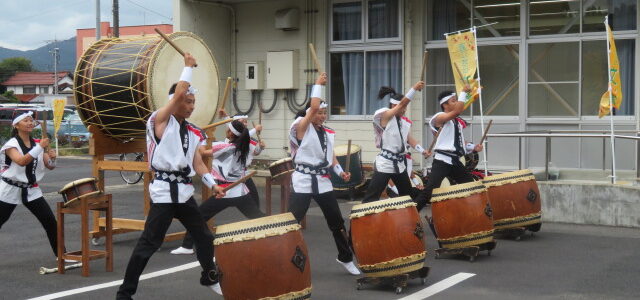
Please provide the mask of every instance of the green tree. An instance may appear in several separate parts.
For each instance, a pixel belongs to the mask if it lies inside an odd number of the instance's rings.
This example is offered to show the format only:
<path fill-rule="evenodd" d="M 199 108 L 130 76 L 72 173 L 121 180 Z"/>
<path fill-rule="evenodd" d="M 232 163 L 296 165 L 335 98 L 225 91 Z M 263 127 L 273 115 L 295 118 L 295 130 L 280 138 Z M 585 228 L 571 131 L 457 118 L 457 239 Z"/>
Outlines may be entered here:
<path fill-rule="evenodd" d="M 18 103 L 20 102 L 16 96 L 15 96 L 13 91 L 7 91 L 1 94 L 12 102 L 9 103 Z"/>
<path fill-rule="evenodd" d="M 23 57 L 13 57 L 11 58 L 6 58 L 0 62 L 0 83 L 5 81 L 12 76 L 17 72 L 27 72 L 34 71 L 31 60 Z"/>

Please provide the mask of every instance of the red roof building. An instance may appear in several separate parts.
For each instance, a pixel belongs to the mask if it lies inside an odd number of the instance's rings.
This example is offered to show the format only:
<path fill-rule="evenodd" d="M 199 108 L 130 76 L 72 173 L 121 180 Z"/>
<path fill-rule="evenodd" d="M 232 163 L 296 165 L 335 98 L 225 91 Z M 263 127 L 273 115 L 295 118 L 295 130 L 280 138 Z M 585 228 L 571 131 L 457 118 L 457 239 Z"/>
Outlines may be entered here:
<path fill-rule="evenodd" d="M 8 86 L 40 85 L 54 85 L 54 72 L 17 72 L 16 74 L 4 82 L 0 83 L 1 85 Z M 70 72 L 58 72 L 58 81 L 62 80 L 66 77 L 71 77 Z"/>

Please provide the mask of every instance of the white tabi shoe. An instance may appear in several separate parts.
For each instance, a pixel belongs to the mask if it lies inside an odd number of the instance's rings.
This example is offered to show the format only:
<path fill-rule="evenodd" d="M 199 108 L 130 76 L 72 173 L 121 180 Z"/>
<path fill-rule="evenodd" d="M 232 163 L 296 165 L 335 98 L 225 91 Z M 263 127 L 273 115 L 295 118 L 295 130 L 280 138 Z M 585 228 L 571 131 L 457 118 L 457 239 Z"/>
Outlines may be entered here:
<path fill-rule="evenodd" d="M 348 262 L 341 262 L 340 260 L 336 259 L 336 261 L 340 264 L 352 275 L 360 275 L 361 273 L 352 261 Z"/>
<path fill-rule="evenodd" d="M 193 249 L 183 248 L 185 247 L 180 247 L 171 251 L 170 253 L 176 255 L 190 255 L 194 254 L 194 250 Z"/>
<path fill-rule="evenodd" d="M 215 284 L 207 287 L 209 287 L 209 288 L 219 295 L 223 296 L 222 292 L 221 287 L 219 282 Z"/>

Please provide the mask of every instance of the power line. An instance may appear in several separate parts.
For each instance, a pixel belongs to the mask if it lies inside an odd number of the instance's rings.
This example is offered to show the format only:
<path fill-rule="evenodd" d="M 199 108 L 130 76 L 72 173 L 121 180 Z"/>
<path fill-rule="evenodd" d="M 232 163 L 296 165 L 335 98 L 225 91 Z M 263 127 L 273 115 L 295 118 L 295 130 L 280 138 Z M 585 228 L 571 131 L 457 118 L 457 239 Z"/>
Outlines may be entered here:
<path fill-rule="evenodd" d="M 130 0 L 128 0 L 126 1 L 132 4 L 150 12 L 167 19 L 172 21 L 172 18 L 164 15 L 158 12 L 141 5 Z"/>

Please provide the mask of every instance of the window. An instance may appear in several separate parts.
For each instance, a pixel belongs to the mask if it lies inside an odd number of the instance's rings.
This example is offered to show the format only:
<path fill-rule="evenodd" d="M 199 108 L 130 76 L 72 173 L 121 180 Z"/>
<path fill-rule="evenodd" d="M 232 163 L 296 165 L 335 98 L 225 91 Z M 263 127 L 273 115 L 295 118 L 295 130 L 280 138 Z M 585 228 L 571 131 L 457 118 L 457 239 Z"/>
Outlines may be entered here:
<path fill-rule="evenodd" d="M 388 98 L 382 99 L 377 99 L 378 91 L 381 86 L 389 86 L 402 93 L 402 68 L 403 64 L 401 30 L 401 9 L 400 0 L 364 0 L 362 1 L 334 1 L 332 5 L 331 22 L 332 41 L 330 47 L 330 80 L 331 88 L 330 95 L 331 115 L 370 115 L 378 109 L 388 105 Z"/>
<path fill-rule="evenodd" d="M 48 94 L 48 87 L 46 86 L 42 86 L 40 87 L 39 88 L 39 93 L 42 94 Z"/>
<path fill-rule="evenodd" d="M 604 32 L 604 19 L 608 14 L 613 31 L 628 30 L 636 30 L 636 17 L 637 5 L 636 0 L 582 0 L 551 1 L 545 0 L 535 0 L 529 2 L 529 17 L 530 27 L 529 31 L 530 35 L 540 35 L 563 34 L 583 32 Z"/>
<path fill-rule="evenodd" d="M 487 37 L 520 36 L 520 3 L 516 1 L 488 0 L 434 0 L 429 3 L 429 22 L 430 29 L 427 36 L 428 40 L 444 40 L 444 34 L 447 33 L 465 29 L 475 26 L 490 25 L 478 28 L 477 38 Z"/>
<path fill-rule="evenodd" d="M 36 92 L 36 87 L 34 86 L 24 86 L 23 89 L 23 94 L 35 94 Z"/>

